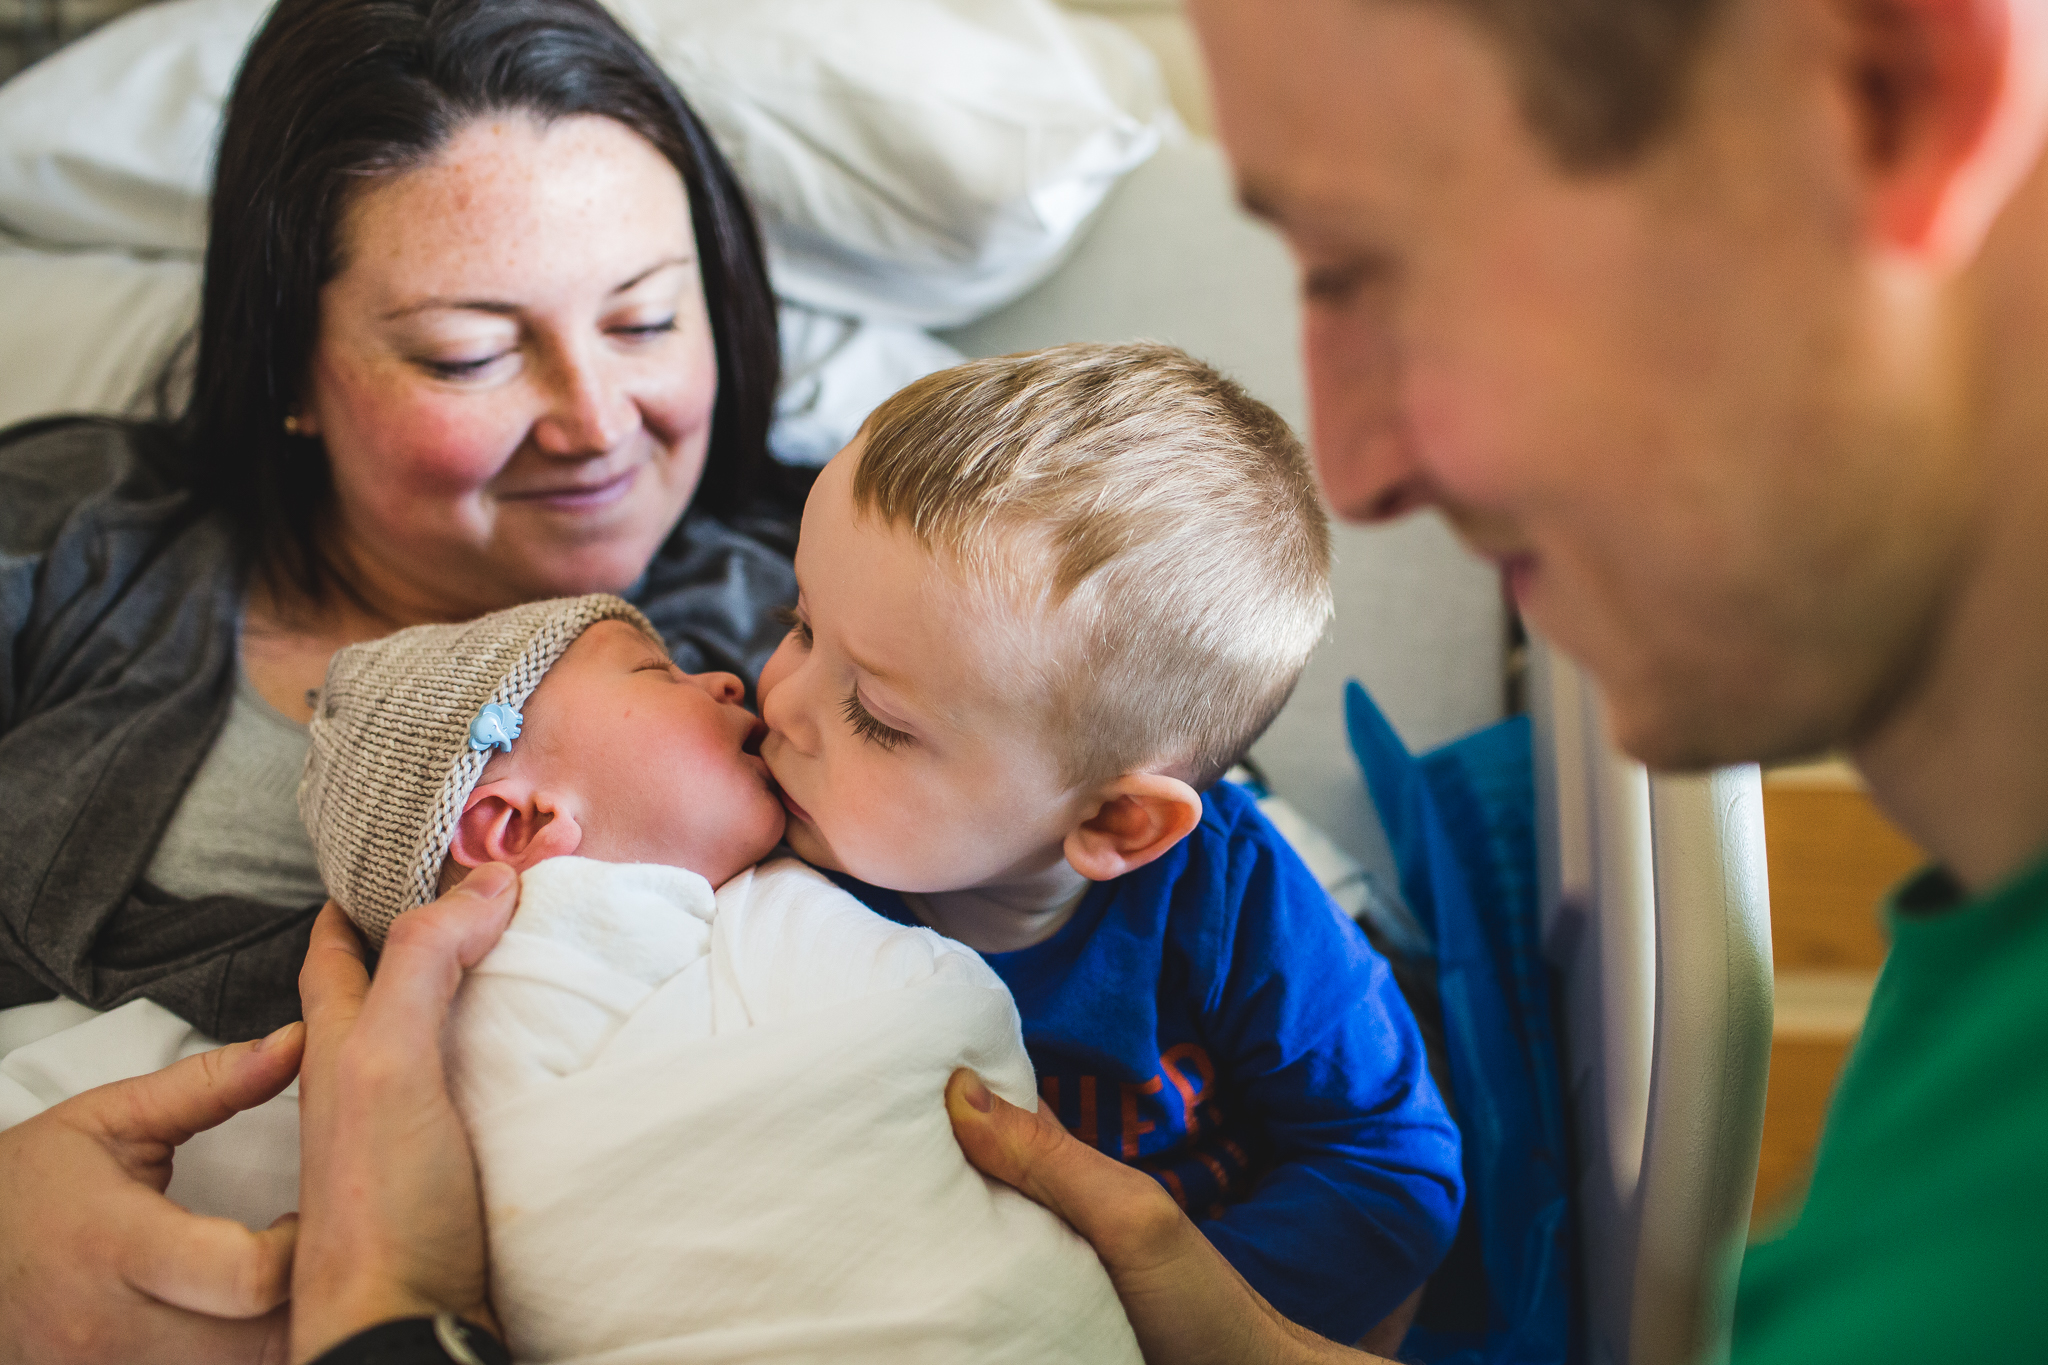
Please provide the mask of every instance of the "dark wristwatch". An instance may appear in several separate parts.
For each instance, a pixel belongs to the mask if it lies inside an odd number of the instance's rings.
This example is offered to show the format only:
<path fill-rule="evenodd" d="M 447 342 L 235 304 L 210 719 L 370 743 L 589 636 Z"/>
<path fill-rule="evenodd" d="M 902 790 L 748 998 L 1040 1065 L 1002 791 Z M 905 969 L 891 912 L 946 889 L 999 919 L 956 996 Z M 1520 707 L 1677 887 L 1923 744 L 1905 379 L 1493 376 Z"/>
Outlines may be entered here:
<path fill-rule="evenodd" d="M 445 1311 L 435 1316 L 394 1320 L 373 1326 L 334 1346 L 317 1358 L 313 1365 L 513 1365 L 509 1350 L 488 1332 Z"/>

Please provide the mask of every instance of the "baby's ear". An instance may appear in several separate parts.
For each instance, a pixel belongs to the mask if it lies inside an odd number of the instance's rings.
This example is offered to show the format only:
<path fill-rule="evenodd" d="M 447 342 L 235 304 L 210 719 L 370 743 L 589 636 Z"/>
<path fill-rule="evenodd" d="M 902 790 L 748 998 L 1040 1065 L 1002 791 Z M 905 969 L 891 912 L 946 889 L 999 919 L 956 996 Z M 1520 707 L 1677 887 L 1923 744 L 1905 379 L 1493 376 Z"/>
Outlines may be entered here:
<path fill-rule="evenodd" d="M 1063 847 L 1070 865 L 1090 880 L 1105 881 L 1147 865 L 1171 849 L 1200 823 L 1203 807 L 1200 795 L 1186 782 L 1160 773 L 1129 773 L 1115 779 L 1093 795 L 1094 810 L 1066 839 Z"/>
<path fill-rule="evenodd" d="M 522 871 L 548 858 L 573 854 L 580 847 L 581 833 L 575 818 L 550 798 L 513 778 L 477 787 L 468 798 L 449 850 L 452 860 L 468 868 L 501 861 Z"/>

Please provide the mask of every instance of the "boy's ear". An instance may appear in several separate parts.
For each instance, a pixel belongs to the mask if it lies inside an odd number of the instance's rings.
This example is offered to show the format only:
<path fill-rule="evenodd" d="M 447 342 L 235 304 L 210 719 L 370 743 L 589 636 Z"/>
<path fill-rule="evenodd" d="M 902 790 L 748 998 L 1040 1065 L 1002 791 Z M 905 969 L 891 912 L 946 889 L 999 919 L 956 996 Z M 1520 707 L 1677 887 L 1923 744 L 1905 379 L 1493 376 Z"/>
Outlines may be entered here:
<path fill-rule="evenodd" d="M 1153 773 L 1130 773 L 1117 778 L 1094 793 L 1095 810 L 1065 838 L 1064 848 L 1069 864 L 1090 880 L 1105 881 L 1142 867 L 1166 853 L 1196 827 L 1202 817 L 1202 799 L 1188 783 L 1172 777 Z"/>
<path fill-rule="evenodd" d="M 522 871 L 548 858 L 573 854 L 581 844 L 581 829 L 572 815 L 551 797 L 513 778 L 482 785 L 470 793 L 448 853 L 455 862 L 470 868 L 500 861 Z"/>

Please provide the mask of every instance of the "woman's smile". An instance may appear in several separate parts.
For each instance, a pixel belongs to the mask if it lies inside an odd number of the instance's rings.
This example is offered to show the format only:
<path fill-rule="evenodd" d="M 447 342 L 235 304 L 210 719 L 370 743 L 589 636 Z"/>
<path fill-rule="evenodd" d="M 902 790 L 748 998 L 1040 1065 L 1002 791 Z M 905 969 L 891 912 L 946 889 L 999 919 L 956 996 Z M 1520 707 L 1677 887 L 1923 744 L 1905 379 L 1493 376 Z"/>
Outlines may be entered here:
<path fill-rule="evenodd" d="M 496 494 L 497 501 L 532 503 L 556 512 L 575 513 L 595 511 L 611 506 L 629 495 L 640 471 L 638 465 L 600 481 L 561 482 Z"/>

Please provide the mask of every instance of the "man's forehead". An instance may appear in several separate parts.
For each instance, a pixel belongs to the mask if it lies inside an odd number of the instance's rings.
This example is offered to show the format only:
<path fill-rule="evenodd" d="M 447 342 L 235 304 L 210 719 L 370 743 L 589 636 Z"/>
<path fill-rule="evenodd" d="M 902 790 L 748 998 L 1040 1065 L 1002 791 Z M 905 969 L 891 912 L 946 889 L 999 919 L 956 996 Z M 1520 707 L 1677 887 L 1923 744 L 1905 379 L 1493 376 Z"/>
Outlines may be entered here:
<path fill-rule="evenodd" d="M 1357 214 L 1362 207 L 1401 208 L 1403 200 L 1456 177 L 1502 133 L 1527 135 L 1510 70 L 1495 45 L 1447 4 L 1380 4 L 1370 0 L 1294 0 L 1277 20 L 1272 8 L 1239 0 L 1196 0 L 1191 5 L 1208 51 L 1219 127 L 1237 172 L 1239 199 L 1252 214 L 1287 226 Z"/>

